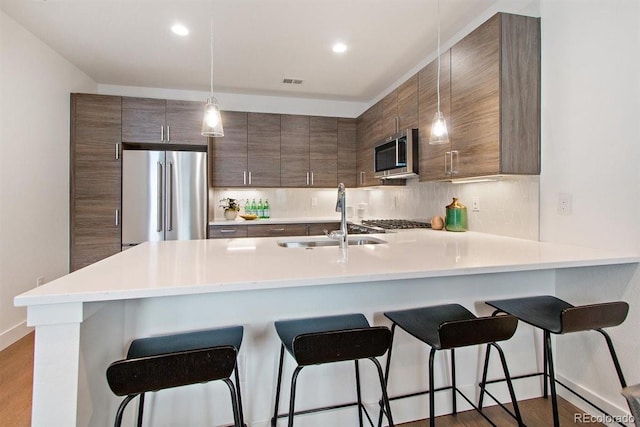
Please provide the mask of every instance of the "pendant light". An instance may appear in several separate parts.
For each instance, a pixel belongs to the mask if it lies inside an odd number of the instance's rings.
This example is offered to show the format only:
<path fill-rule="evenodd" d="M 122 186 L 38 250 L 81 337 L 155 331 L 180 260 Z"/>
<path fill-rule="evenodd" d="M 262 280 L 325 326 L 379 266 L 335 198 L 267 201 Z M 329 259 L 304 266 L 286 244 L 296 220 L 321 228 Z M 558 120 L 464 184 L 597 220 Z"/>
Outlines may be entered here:
<path fill-rule="evenodd" d="M 446 120 L 440 109 L 440 33 L 440 0 L 436 0 L 437 6 L 437 111 L 432 122 L 431 132 L 429 142 L 429 144 L 434 145 L 448 144 L 449 140 Z"/>
<path fill-rule="evenodd" d="M 211 55 L 210 73 L 211 95 L 207 100 L 203 121 L 201 133 L 203 136 L 212 137 L 220 137 L 224 136 L 223 128 L 220 110 L 217 100 L 213 95 L 213 19 L 211 25 L 210 55 Z"/>

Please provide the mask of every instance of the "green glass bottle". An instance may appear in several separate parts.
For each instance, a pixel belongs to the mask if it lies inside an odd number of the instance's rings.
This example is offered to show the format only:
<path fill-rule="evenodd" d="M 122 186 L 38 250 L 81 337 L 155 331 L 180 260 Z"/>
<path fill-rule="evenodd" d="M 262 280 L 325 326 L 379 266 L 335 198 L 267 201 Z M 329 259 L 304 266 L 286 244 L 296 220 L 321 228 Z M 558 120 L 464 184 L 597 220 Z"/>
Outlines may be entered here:
<path fill-rule="evenodd" d="M 247 199 L 245 202 L 244 207 L 245 215 L 249 215 L 253 212 L 251 212 L 251 208 L 249 200 Z"/>
<path fill-rule="evenodd" d="M 256 214 L 258 215 L 258 218 L 264 218 L 264 214 L 263 205 L 262 199 L 260 198 L 257 205 L 257 210 Z"/>
<path fill-rule="evenodd" d="M 253 199 L 251 205 L 251 214 L 257 215 L 257 207 L 255 199 Z"/>
<path fill-rule="evenodd" d="M 263 207 L 263 213 L 265 219 L 271 218 L 270 217 L 270 206 L 267 198 L 265 201 Z"/>

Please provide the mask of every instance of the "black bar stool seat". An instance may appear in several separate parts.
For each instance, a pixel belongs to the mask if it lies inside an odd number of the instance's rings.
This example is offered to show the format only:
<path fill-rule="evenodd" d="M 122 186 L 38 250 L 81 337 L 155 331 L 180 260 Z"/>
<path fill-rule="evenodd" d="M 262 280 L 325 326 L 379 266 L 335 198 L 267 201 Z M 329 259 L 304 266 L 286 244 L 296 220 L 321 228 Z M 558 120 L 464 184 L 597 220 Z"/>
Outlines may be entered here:
<path fill-rule="evenodd" d="M 125 407 L 135 397 L 140 396 L 138 415 L 138 426 L 142 425 L 145 393 L 176 387 L 219 380 L 225 381 L 230 391 L 235 425 L 239 427 L 244 425 L 240 392 L 239 375 L 236 368 L 237 356 L 243 337 L 243 327 L 238 325 L 229 327 L 166 335 L 133 340 L 129 348 L 126 359 L 113 362 L 108 368 L 106 374 L 108 383 L 113 393 L 119 396 L 127 396 L 120 405 L 116 416 L 115 427 L 120 426 Z M 236 385 L 229 379 L 234 372 Z"/>
<path fill-rule="evenodd" d="M 274 413 L 271 424 L 275 427 L 279 418 L 288 417 L 288 425 L 292 427 L 295 415 L 310 413 L 353 406 L 358 406 L 360 427 L 363 425 L 363 409 L 373 427 L 373 424 L 361 401 L 360 379 L 358 360 L 363 359 L 370 359 L 377 368 L 388 418 L 390 426 L 394 426 L 388 404 L 386 390 L 381 367 L 376 358 L 382 356 L 390 347 L 390 330 L 385 327 L 372 327 L 362 313 L 351 314 L 275 321 L 274 325 L 281 342 L 281 347 Z M 339 362 L 355 361 L 357 402 L 311 409 L 295 412 L 295 396 L 298 373 L 306 366 Z M 282 375 L 285 349 L 297 363 L 292 378 L 289 410 L 288 414 L 278 415 Z"/>
<path fill-rule="evenodd" d="M 429 394 L 430 409 L 430 426 L 435 426 L 434 393 L 438 391 L 452 390 L 452 400 L 453 414 L 457 413 L 456 393 L 458 393 L 491 424 L 496 425 L 482 413 L 480 409 L 469 400 L 456 386 L 455 367 L 455 348 L 484 344 L 488 344 L 484 366 L 488 366 L 491 346 L 497 349 L 500 356 L 504 372 L 507 379 L 512 402 L 515 414 L 508 411 L 517 421 L 519 425 L 523 425 L 514 391 L 510 381 L 507 365 L 501 348 L 495 343 L 511 338 L 515 332 L 517 325 L 517 318 L 510 315 L 486 317 L 477 317 L 466 308 L 458 304 L 446 304 L 387 312 L 383 313 L 392 323 L 392 341 L 395 334 L 395 329 L 397 325 L 406 332 L 431 347 L 429 362 L 429 390 L 421 392 L 392 397 L 391 401 L 425 394 Z M 434 358 L 436 350 L 447 350 L 451 350 L 451 361 L 452 385 L 436 389 L 434 383 Z M 390 348 L 384 379 L 388 382 L 392 352 Z M 486 372 L 480 387 L 484 388 L 486 377 Z M 496 401 L 505 409 L 504 405 Z"/>
<path fill-rule="evenodd" d="M 594 330 L 602 335 L 605 339 L 622 388 L 627 386 L 612 342 L 610 337 L 602 328 L 618 326 L 626 319 L 630 305 L 623 301 L 618 301 L 575 306 L 554 296 L 545 295 L 489 301 L 485 302 L 496 309 L 495 314 L 502 312 L 514 315 L 520 320 L 542 330 L 544 337 L 543 344 L 544 372 L 519 376 L 518 379 L 538 375 L 544 375 L 544 385 L 543 394 L 546 399 L 548 395 L 548 378 L 551 389 L 554 426 L 559 427 L 559 419 L 557 403 L 556 382 L 560 385 L 599 411 L 609 416 L 604 410 L 556 379 L 551 344 L 550 334 L 562 334 Z"/>

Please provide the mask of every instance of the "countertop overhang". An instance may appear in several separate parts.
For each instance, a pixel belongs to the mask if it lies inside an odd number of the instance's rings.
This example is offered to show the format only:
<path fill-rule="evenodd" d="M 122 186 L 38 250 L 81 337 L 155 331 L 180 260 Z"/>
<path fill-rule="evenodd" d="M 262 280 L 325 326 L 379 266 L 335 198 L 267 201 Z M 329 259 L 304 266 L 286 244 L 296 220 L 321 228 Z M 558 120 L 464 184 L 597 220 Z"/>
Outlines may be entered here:
<path fill-rule="evenodd" d="M 344 252 L 336 247 L 286 248 L 276 245 L 280 238 L 221 239 L 144 243 L 17 296 L 13 301 L 16 306 L 105 301 L 224 292 L 424 278 L 634 263 L 640 262 L 640 255 L 632 253 L 540 242 L 472 232 L 457 233 L 420 229 L 393 233 L 372 235 L 389 242 L 385 244 L 351 246 Z"/>

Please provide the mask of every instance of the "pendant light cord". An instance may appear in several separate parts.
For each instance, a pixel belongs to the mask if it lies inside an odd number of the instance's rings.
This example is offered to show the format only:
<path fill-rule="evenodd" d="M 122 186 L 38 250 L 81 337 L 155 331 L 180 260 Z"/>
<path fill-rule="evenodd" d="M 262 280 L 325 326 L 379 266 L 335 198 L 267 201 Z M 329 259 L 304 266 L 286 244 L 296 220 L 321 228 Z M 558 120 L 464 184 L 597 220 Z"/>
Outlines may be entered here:
<path fill-rule="evenodd" d="M 210 77 L 211 97 L 215 96 L 213 94 L 213 56 L 214 54 L 213 49 L 214 51 L 213 45 L 214 41 L 213 40 L 213 17 L 210 22 L 210 73 Z"/>
<path fill-rule="evenodd" d="M 437 112 L 440 113 L 440 0 L 436 0 L 437 6 Z"/>

